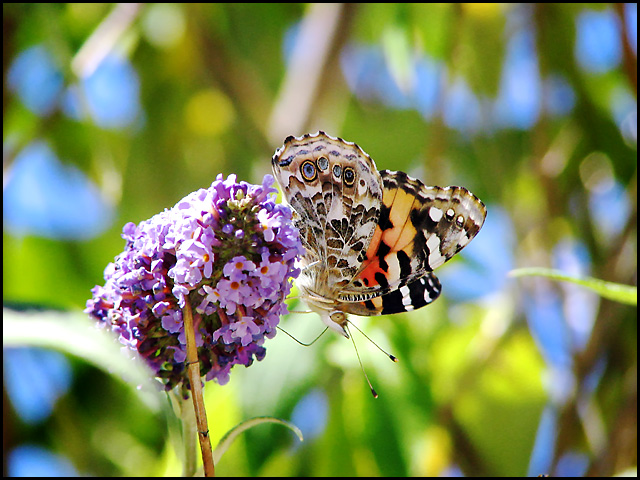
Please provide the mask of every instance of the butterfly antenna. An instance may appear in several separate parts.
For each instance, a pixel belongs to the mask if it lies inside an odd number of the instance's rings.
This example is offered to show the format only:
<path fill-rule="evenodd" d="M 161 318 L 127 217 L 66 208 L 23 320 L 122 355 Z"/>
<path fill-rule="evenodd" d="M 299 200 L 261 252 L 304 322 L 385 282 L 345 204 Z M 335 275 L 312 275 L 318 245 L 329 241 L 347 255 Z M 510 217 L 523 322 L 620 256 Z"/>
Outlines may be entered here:
<path fill-rule="evenodd" d="M 328 327 L 325 327 L 325 328 L 314 340 L 309 343 L 305 343 L 299 340 L 292 335 L 290 333 L 278 326 L 277 325 L 277 329 L 281 331 L 287 335 L 299 344 L 303 346 L 310 346 L 312 345 L 327 331 Z"/>
<path fill-rule="evenodd" d="M 356 328 L 360 333 L 383 353 L 389 357 L 392 361 L 397 363 L 398 361 L 397 357 L 389 353 L 383 349 L 375 342 L 353 323 L 349 321 L 349 324 Z"/>
<path fill-rule="evenodd" d="M 377 393 L 373 387 L 368 377 L 360 358 L 359 354 L 353 335 L 350 333 L 348 324 L 346 324 L 345 327 L 347 330 L 354 346 L 358 360 L 365 378 L 370 388 L 372 394 L 374 398 L 378 398 L 378 394 Z"/>

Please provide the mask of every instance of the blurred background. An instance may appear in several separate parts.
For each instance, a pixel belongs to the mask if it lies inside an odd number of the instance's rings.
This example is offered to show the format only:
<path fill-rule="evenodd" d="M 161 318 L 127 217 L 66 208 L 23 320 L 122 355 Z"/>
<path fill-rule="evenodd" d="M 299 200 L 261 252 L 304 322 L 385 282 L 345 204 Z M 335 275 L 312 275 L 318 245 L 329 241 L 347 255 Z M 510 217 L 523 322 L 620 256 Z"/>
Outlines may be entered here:
<path fill-rule="evenodd" d="M 220 475 L 431 475 L 435 476 L 606 475 L 637 472 L 637 308 L 605 300 L 578 286 L 538 277 L 510 278 L 507 273 L 517 267 L 547 267 L 629 285 L 637 284 L 637 4 L 362 4 L 3 4 L 3 469 L 5 475 L 180 475 L 174 420 L 164 395 L 142 387 L 111 337 L 93 327 L 82 311 L 94 285 L 103 283 L 103 269 L 123 248 L 122 225 L 148 219 L 196 189 L 208 187 L 218 173 L 259 184 L 270 169 L 270 157 L 287 136 L 322 130 L 357 143 L 384 169 L 403 170 L 431 185 L 463 185 L 488 205 L 487 221 L 475 240 L 457 257 L 437 271 L 444 294 L 432 306 L 408 314 L 351 320 L 400 361 L 394 365 L 361 335 L 355 335 L 362 362 L 380 397 L 372 399 L 350 341 L 328 332 L 311 347 L 302 347 L 282 333 L 266 343 L 267 357 L 250 368 L 235 367 L 228 385 L 207 384 L 205 394 L 213 444 L 237 422 L 262 414 L 292 421 L 305 433 L 304 443 L 280 425 L 259 425 L 240 436 L 216 467 Z M 323 328 L 317 315 L 289 314 L 280 325 L 301 341 L 311 341 Z"/>

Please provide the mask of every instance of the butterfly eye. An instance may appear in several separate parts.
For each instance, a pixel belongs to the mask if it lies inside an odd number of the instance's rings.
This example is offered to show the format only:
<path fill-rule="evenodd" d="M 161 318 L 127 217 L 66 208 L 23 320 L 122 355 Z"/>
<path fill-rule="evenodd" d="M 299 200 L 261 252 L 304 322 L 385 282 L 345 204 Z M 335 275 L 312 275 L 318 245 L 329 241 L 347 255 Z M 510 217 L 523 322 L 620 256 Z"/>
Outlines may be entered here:
<path fill-rule="evenodd" d="M 343 179 L 346 186 L 350 187 L 354 184 L 355 180 L 355 173 L 354 169 L 350 167 L 346 167 L 344 170 L 343 175 Z"/>
<path fill-rule="evenodd" d="M 307 181 L 311 181 L 315 180 L 317 176 L 317 172 L 315 164 L 311 160 L 307 160 L 303 162 L 300 168 L 303 178 Z"/>
<path fill-rule="evenodd" d="M 329 165 L 329 161 L 326 157 L 322 156 L 317 159 L 317 165 L 320 170 L 324 171 L 328 169 Z"/>

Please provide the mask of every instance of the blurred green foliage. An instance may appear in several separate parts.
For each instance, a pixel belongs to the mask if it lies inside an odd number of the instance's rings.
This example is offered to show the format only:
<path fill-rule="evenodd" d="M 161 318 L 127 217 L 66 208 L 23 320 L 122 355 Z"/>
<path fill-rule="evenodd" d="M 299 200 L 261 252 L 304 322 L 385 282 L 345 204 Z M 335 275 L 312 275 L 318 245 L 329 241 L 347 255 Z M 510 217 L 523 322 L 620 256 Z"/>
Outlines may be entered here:
<path fill-rule="evenodd" d="M 61 309 L 76 318 L 108 263 L 123 249 L 122 225 L 147 219 L 222 174 L 257 183 L 271 170 L 270 158 L 286 136 L 322 130 L 358 143 L 384 169 L 404 170 L 433 185 L 465 185 L 488 205 L 488 221 L 503 214 L 510 220 L 502 238 L 488 238 L 484 244 L 497 246 L 486 261 L 508 254 L 512 267 L 553 267 L 558 245 L 567 240 L 583 246 L 590 277 L 629 285 L 637 280 L 637 54 L 630 44 L 624 4 L 543 4 L 521 5 L 473 4 L 151 4 L 126 7 L 112 4 L 3 4 L 3 141 L 5 184 L 11 180 L 13 162 L 26 145 L 43 139 L 64 165 L 74 165 L 94 182 L 116 215 L 104 232 L 90 240 L 64 241 L 3 231 L 3 298 L 5 306 Z M 540 339 L 530 332 L 529 311 L 546 293 L 562 301 L 563 322 L 582 321 L 570 290 L 544 279 L 509 279 L 503 270 L 496 288 L 473 302 L 449 299 L 447 281 L 441 298 L 429 308 L 391 317 L 354 320 L 360 328 L 401 360 L 393 365 L 360 335 L 355 335 L 364 367 L 381 397 L 371 398 L 350 341 L 328 333 L 307 349 L 281 334 L 267 343 L 267 358 L 247 369 L 233 370 L 229 385 L 206 385 L 205 394 L 213 443 L 243 419 L 265 415 L 289 420 L 310 392 L 322 399 L 313 408 L 322 427 L 301 444 L 281 425 L 260 425 L 239 436 L 216 467 L 219 475 L 439 475 L 614 474 L 637 465 L 637 309 L 589 296 L 593 316 L 584 345 L 569 348 L 571 379 L 557 375 Z M 179 432 L 167 406 L 145 404 L 132 384 L 71 354 L 73 384 L 44 422 L 28 425 L 4 401 L 5 454 L 20 443 L 37 443 L 67 457 L 81 475 L 180 475 Z M 104 53 L 117 52 L 129 61 L 138 76 L 140 111 L 126 128 L 101 128 L 85 104 L 77 120 L 58 108 L 43 116 L 30 110 L 7 85 L 7 74 L 16 56 L 36 44 L 50 51 L 66 85 L 77 85 Z M 415 67 L 420 58 L 430 57 L 444 72 L 431 114 L 354 87 L 346 76 L 345 51 L 375 47 L 393 84 L 406 100 L 416 86 Z M 530 31 L 535 61 L 514 78 L 538 91 L 539 107 L 528 125 L 498 124 L 492 102 L 502 92 L 511 39 L 523 30 Z M 586 11 L 610 11 L 618 20 L 621 57 L 613 67 L 595 73 L 576 61 L 579 17 Z M 543 412 L 552 407 L 557 419 L 546 444 L 548 470 L 536 471 L 532 458 Z M 303 342 L 314 338 L 322 327 L 315 315 L 292 313 L 280 324 Z M 601 222 L 620 213 L 619 204 L 604 205 L 597 195 L 604 184 L 617 186 L 629 211 L 615 230 L 602 229 Z M 450 119 L 447 106 L 461 80 L 478 103 L 462 101 L 462 113 L 475 123 L 464 129 Z M 547 77 L 561 75 L 572 94 L 573 104 L 556 114 Z M 620 98 L 631 98 L 631 113 L 622 117 L 615 108 Z M 568 392 L 560 401 L 553 396 L 564 381 Z M 530 83 L 532 70 L 543 80 Z M 63 341 L 56 349 L 69 353 Z"/>

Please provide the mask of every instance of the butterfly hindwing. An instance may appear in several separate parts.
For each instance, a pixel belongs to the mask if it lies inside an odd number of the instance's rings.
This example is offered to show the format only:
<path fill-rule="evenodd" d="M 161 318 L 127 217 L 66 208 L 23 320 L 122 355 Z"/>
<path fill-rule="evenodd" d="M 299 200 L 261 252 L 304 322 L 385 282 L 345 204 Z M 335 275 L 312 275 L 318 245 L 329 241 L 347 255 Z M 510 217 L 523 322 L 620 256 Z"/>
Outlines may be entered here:
<path fill-rule="evenodd" d="M 346 312 L 358 315 L 365 316 L 385 315 L 390 314 L 411 311 L 423 307 L 437 299 L 441 292 L 441 286 L 439 281 L 433 273 L 428 272 L 417 279 L 392 289 L 387 293 L 374 297 L 362 302 L 349 303 Z"/>

